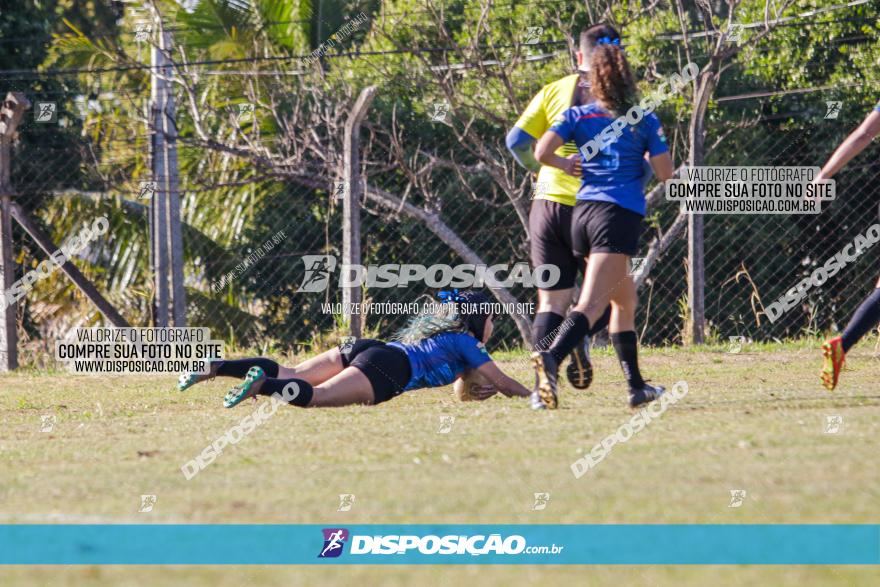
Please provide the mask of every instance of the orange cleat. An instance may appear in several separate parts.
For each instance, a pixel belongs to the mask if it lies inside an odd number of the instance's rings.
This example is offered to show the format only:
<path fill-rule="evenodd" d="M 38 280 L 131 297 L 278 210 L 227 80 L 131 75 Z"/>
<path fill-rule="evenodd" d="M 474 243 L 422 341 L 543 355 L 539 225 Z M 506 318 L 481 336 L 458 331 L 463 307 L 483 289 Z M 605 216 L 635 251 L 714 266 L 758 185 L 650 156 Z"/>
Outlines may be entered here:
<path fill-rule="evenodd" d="M 840 336 L 827 340 L 822 346 L 823 354 L 825 359 L 821 377 L 822 382 L 824 387 L 830 391 L 834 390 L 838 382 L 839 376 L 845 361 L 845 354 L 842 347 L 842 340 Z"/>

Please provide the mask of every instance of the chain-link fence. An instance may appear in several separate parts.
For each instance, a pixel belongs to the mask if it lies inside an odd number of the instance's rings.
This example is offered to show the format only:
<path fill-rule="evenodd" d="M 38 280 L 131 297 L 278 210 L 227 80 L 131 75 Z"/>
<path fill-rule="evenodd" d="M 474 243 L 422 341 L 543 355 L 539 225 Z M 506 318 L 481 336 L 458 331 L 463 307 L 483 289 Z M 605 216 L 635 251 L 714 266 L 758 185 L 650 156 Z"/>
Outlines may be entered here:
<path fill-rule="evenodd" d="M 329 255 L 342 262 L 342 202 L 336 195 L 341 176 L 338 138 L 321 145 L 331 155 L 305 179 L 296 173 L 274 177 L 259 170 L 225 174 L 221 154 L 182 140 L 179 145 L 188 324 L 210 327 L 216 336 L 241 346 L 300 351 L 346 333 L 338 305 L 343 296 L 334 276 L 322 292 L 300 292 L 309 268 L 303 256 Z M 462 122 L 447 107 L 429 102 L 423 112 L 411 112 L 405 121 L 385 103 L 368 112 L 362 132 L 361 163 L 365 189 L 362 216 L 362 264 L 461 264 L 461 244 L 488 265 L 528 262 L 527 215 L 534 187 L 526 173 L 513 164 L 504 147 L 505 125 L 470 120 L 492 139 L 478 145 L 462 144 Z M 744 336 L 757 340 L 798 336 L 840 326 L 874 281 L 876 253 L 872 248 L 819 287 L 812 288 L 802 302 L 771 323 L 762 310 L 876 222 L 880 165 L 875 145 L 837 175 L 837 199 L 817 215 L 707 215 L 705 227 L 706 318 L 709 338 Z M 154 297 L 149 244 L 149 129 L 143 124 L 104 130 L 98 142 L 95 128 L 58 129 L 56 120 L 39 123 L 30 112 L 13 153 L 13 178 L 18 201 L 59 244 L 99 214 L 109 218 L 111 229 L 74 260 L 132 325 L 152 325 Z M 836 89 L 769 100 L 747 99 L 716 104 L 707 138 L 709 165 L 820 166 L 869 109 L 866 99 L 854 99 Z M 675 344 L 684 340 L 687 303 L 686 232 L 682 231 L 654 264 L 641 289 L 637 322 L 643 344 Z M 59 272 L 39 282 L 18 307 L 24 346 L 43 352 L 70 327 L 101 322 L 97 312 Z M 402 287 L 365 287 L 364 303 L 410 302 L 439 291 L 422 281 Z M 678 206 L 661 198 L 649 211 L 642 249 L 667 232 L 679 213 Z M 382 312 L 365 315 L 366 334 L 387 338 L 408 319 L 406 313 Z M 25 233 L 15 230 L 20 274 L 29 270 L 43 257 Z M 521 346 L 521 333 L 509 317 L 501 317 L 493 346 Z M 682 121 L 665 121 L 677 164 L 684 159 Z M 509 293 L 520 302 L 536 302 L 534 288 L 512 287 Z M 92 107 L 111 107 L 117 97 L 98 94 Z M 828 117 L 826 100 L 839 100 L 843 105 L 839 115 Z M 35 362 L 41 353 L 32 352 L 24 358 Z"/>

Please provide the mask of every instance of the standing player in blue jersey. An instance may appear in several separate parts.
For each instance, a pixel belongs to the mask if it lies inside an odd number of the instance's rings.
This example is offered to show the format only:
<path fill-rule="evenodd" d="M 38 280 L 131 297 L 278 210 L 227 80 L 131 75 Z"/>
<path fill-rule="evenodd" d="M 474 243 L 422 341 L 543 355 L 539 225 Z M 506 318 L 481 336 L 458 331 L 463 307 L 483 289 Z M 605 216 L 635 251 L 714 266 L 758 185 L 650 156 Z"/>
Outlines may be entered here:
<path fill-rule="evenodd" d="M 653 113 L 646 114 L 633 125 L 625 124 L 618 138 L 597 152 L 585 147 L 637 102 L 636 85 L 622 47 L 608 37 L 599 40 L 590 55 L 590 86 L 595 102 L 571 108 L 558 118 L 540 140 L 536 148 L 536 157 L 542 164 L 553 166 L 581 179 L 571 223 L 573 249 L 576 255 L 590 258 L 585 283 L 578 302 L 570 313 L 547 351 L 533 353 L 540 398 L 548 409 L 557 406 L 556 382 L 559 363 L 583 337 L 601 316 L 610 300 L 612 309 L 609 329 L 611 340 L 629 386 L 629 403 L 632 408 L 652 401 L 663 393 L 663 387 L 649 385 L 642 377 L 637 362 L 637 340 L 634 321 L 637 298 L 635 285 L 629 273 L 629 258 L 637 252 L 646 206 L 643 188 L 643 162 L 646 154 L 658 180 L 663 181 L 672 177 L 673 165 L 659 120 Z M 573 139 L 580 152 L 565 158 L 554 153 L 563 144 Z"/>
<path fill-rule="evenodd" d="M 854 314 L 841 336 L 834 337 L 826 341 L 822 347 L 825 361 L 821 376 L 823 384 L 827 390 L 835 390 L 845 359 L 845 354 L 868 332 L 880 323 L 880 279 L 878 279 L 874 290 L 863 301 Z M 849 135 L 839 146 L 817 176 L 816 181 L 830 179 L 853 158 L 863 151 L 880 132 L 880 104 L 879 102 L 858 128 Z"/>
<path fill-rule="evenodd" d="M 530 207 L 529 222 L 530 258 L 533 266 L 552 265 L 560 269 L 560 278 L 555 284 L 538 290 L 538 305 L 531 332 L 533 351 L 546 350 L 552 342 L 572 301 L 573 293 L 579 271 L 584 271 L 584 259 L 573 254 L 571 238 L 571 218 L 580 184 L 579 180 L 554 167 L 541 165 L 534 157 L 533 148 L 555 119 L 571 107 L 593 102 L 589 87 L 589 56 L 601 37 L 620 43 L 621 38 L 617 30 L 607 24 L 598 24 L 582 30 L 579 40 L 579 49 L 576 54 L 578 71 L 546 85 L 534 96 L 507 136 L 507 146 L 516 161 L 522 166 L 535 174 L 535 195 Z M 575 345 L 566 372 L 570 384 L 577 389 L 587 389 L 592 381 L 592 369 L 589 359 L 590 338 L 608 325 L 610 308 L 595 322 L 582 343 Z M 565 156 L 577 153 L 577 148 L 572 140 L 559 146 L 558 155 Z M 544 408 L 536 391 L 531 404 L 537 409 Z"/>
<path fill-rule="evenodd" d="M 210 373 L 201 375 L 186 373 L 180 377 L 178 388 L 182 391 L 196 383 L 218 376 L 243 377 L 245 381 L 231 389 L 224 399 L 224 406 L 230 408 L 255 395 L 294 394 L 289 404 L 302 407 L 336 407 L 357 404 L 372 405 L 384 402 L 404 392 L 427 387 L 438 387 L 451 384 L 468 370 L 474 370 L 492 383 L 492 390 L 481 389 L 473 399 L 486 399 L 498 391 L 507 396 L 528 396 L 532 393 L 518 382 L 504 374 L 492 360 L 484 346 L 493 332 L 492 315 L 485 312 L 490 300 L 480 292 L 468 291 L 456 295 L 455 300 L 444 304 L 441 313 L 417 315 L 396 337 L 400 340 L 388 343 L 371 339 L 358 339 L 347 349 L 331 349 L 292 368 L 286 368 L 267 358 L 216 361 L 212 363 Z"/>

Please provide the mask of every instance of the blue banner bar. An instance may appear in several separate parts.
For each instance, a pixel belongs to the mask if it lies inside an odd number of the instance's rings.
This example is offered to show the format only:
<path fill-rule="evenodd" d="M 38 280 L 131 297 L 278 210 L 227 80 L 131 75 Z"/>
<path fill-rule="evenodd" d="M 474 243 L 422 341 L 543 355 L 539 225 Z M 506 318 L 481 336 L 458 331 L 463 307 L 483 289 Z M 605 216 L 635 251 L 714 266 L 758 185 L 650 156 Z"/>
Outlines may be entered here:
<path fill-rule="evenodd" d="M 880 525 L 413 525 L 41 525 L 0 525 L 0 564 L 859 564 L 880 565 Z"/>

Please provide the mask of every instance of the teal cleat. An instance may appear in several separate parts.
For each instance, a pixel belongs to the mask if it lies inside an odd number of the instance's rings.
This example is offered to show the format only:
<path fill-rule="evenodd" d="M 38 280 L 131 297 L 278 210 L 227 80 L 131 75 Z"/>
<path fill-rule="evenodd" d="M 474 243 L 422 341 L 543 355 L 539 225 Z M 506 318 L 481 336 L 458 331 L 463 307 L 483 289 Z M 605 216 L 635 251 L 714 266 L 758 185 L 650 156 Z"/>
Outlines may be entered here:
<path fill-rule="evenodd" d="M 217 370 L 220 364 L 220 361 L 212 361 L 209 367 L 209 373 L 205 374 L 190 372 L 181 373 L 178 380 L 178 390 L 182 392 L 196 384 L 208 380 L 213 379 L 216 375 Z"/>
<path fill-rule="evenodd" d="M 258 366 L 254 366 L 249 369 L 244 382 L 233 387 L 226 395 L 223 402 L 225 408 L 231 408 L 237 405 L 249 397 L 255 397 L 267 377 L 262 369 Z"/>

